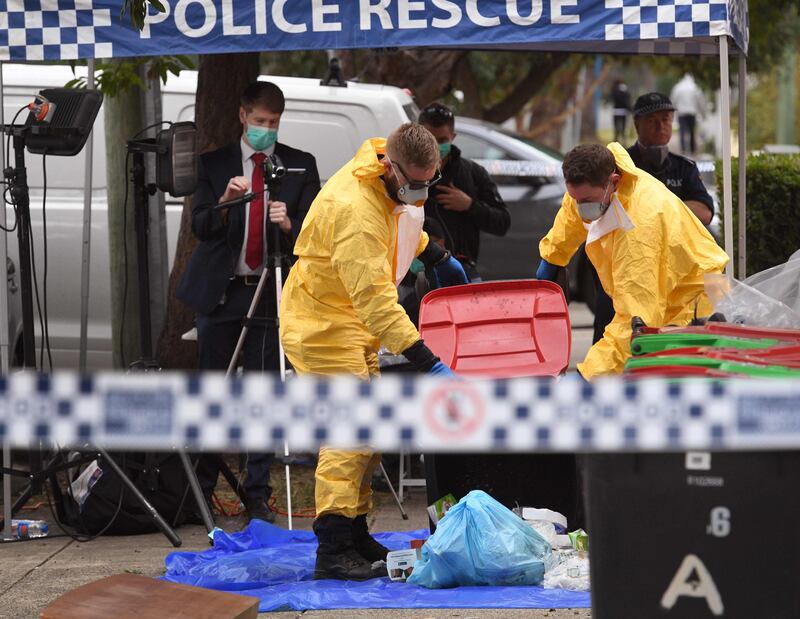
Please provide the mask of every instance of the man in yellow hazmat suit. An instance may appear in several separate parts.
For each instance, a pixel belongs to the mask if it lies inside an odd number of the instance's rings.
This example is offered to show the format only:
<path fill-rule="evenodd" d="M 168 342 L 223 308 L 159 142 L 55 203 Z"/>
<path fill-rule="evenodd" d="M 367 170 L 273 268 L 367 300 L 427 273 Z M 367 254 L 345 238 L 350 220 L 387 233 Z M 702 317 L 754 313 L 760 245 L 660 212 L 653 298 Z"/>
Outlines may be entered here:
<path fill-rule="evenodd" d="M 440 178 L 437 140 L 419 123 L 406 123 L 385 139 L 376 138 L 365 141 L 352 160 L 329 179 L 311 206 L 294 248 L 298 259 L 290 273 L 282 296 L 280 312 L 280 337 L 287 356 L 297 372 L 322 375 L 351 374 L 367 379 L 378 372 L 377 353 L 381 344 L 395 354 L 401 353 L 420 371 L 449 376 L 453 373 L 425 346 L 412 322 L 399 304 L 396 283 L 406 273 L 398 273 L 399 260 L 407 270 L 410 259 L 399 254 L 409 239 L 398 238 L 398 221 L 405 210 L 423 206 L 428 188 Z M 372 567 L 373 562 L 386 558 L 387 549 L 368 534 L 366 515 L 371 507 L 371 478 L 381 456 L 368 448 L 344 451 L 322 447 L 316 472 L 315 498 L 317 517 L 313 526 L 319 542 L 314 578 L 362 580 L 384 575 L 386 570 Z M 462 266 L 439 245 L 430 243 L 420 224 L 416 238 L 412 238 L 412 253 L 433 270 L 438 286 L 467 282 Z"/>
<path fill-rule="evenodd" d="M 603 287 L 612 299 L 615 315 L 599 341 L 590 349 L 584 361 L 576 366 L 586 380 L 599 375 L 621 372 L 630 354 L 631 318 L 639 315 L 648 326 L 686 325 L 695 317 L 705 317 L 711 313 L 712 307 L 704 292 L 704 274 L 721 273 L 728 261 L 728 257 L 682 201 L 654 177 L 635 166 L 626 150 L 620 144 L 612 143 L 607 147 L 596 144 L 579 145 L 567 154 L 562 165 L 567 190 L 553 226 L 539 244 L 542 260 L 537 271 L 538 279 L 554 279 L 558 267 L 565 266 L 582 242 L 586 241 L 586 253 L 596 269 Z"/>

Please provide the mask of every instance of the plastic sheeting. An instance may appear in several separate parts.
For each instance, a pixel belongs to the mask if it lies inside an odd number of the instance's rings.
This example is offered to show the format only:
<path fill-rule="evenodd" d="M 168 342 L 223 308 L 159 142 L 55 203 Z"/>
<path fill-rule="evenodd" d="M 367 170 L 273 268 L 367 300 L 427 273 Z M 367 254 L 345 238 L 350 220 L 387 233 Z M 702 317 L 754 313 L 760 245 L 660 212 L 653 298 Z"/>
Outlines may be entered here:
<path fill-rule="evenodd" d="M 785 263 L 752 275 L 742 282 L 728 279 L 725 275 L 705 275 L 705 291 L 714 304 L 715 311 L 723 313 L 730 323 L 773 328 L 800 329 L 800 249 Z"/>
<path fill-rule="evenodd" d="M 431 590 L 399 582 L 391 582 L 388 577 L 364 582 L 334 581 L 312 581 L 317 539 L 311 531 L 289 531 L 255 519 L 241 533 L 214 532 L 214 548 L 201 552 L 177 552 L 169 554 L 165 561 L 167 570 L 164 580 L 258 597 L 260 611 L 305 610 L 356 608 L 586 608 L 590 606 L 589 593 L 545 589 L 533 586 L 497 587 L 461 587 L 453 589 Z M 390 549 L 408 548 L 410 540 L 428 538 L 428 531 L 424 529 L 405 533 L 379 533 L 374 536 Z"/>

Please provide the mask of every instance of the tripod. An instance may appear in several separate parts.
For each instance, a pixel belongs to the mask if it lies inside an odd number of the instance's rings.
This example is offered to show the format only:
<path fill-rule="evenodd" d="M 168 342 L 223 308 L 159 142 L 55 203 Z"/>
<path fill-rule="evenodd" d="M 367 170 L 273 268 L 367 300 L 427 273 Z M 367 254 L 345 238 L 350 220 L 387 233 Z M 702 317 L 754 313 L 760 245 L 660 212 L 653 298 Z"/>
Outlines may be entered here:
<path fill-rule="evenodd" d="M 235 372 L 239 357 L 244 347 L 251 324 L 261 321 L 266 324 L 274 323 L 277 332 L 279 327 L 278 311 L 280 307 L 283 279 L 283 266 L 286 256 L 282 251 L 281 232 L 278 225 L 268 221 L 268 206 L 271 196 L 275 196 L 279 193 L 282 179 L 287 172 L 291 174 L 305 174 L 306 170 L 302 168 L 291 168 L 286 170 L 276 155 L 269 155 L 263 160 L 262 169 L 265 186 L 263 194 L 263 202 L 265 210 L 263 221 L 266 230 L 262 230 L 262 237 L 266 239 L 267 257 L 265 267 L 262 271 L 247 313 L 234 351 L 226 371 L 226 377 L 230 377 Z M 261 300 L 266 282 L 271 274 L 275 287 L 276 315 L 271 318 L 254 318 L 255 313 Z M 287 514 L 289 531 L 293 529 L 293 522 L 288 442 L 284 440 L 284 455 L 287 495 Z M 280 377 L 283 383 L 286 379 L 286 361 L 279 335 L 277 341 Z M 216 206 L 220 208 L 243 205 L 255 198 L 257 194 L 247 194 L 239 199 Z M 269 238 L 264 232 L 270 231 Z"/>
<path fill-rule="evenodd" d="M 266 267 L 261 274 L 253 298 L 251 302 L 235 349 L 226 372 L 226 377 L 231 376 L 235 369 L 249 331 L 249 326 L 255 321 L 254 316 L 261 299 L 267 279 L 272 273 L 275 289 L 276 315 L 273 320 L 279 333 L 279 313 L 283 283 L 282 268 L 286 256 L 282 253 L 281 236 L 279 226 L 270 222 L 268 226 L 271 242 L 267 243 L 267 256 Z M 286 173 L 295 174 L 306 173 L 305 169 L 294 168 L 284 169 L 278 157 L 271 155 L 266 158 L 263 165 L 265 183 L 264 202 L 266 208 L 270 196 L 275 196 L 279 192 L 281 180 Z M 292 531 L 292 509 L 288 442 L 284 440 L 284 452 L 287 498 L 288 529 Z M 381 461 L 379 468 L 405 521 L 408 517 L 385 469 Z M 286 382 L 286 361 L 279 335 L 277 341 L 281 382 Z M 230 206 L 246 203 L 252 194 L 248 194 L 239 199 L 231 201 Z M 224 208 L 226 203 L 217 206 Z M 266 226 L 267 219 L 265 216 L 264 221 Z"/>

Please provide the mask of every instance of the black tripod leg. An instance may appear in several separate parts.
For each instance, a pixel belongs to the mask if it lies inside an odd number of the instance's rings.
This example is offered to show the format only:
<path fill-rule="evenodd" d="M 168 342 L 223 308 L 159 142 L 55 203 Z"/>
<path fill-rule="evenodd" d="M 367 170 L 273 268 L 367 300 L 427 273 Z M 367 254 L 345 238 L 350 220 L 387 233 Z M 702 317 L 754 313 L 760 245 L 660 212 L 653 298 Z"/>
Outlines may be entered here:
<path fill-rule="evenodd" d="M 231 488 L 237 495 L 242 503 L 246 504 L 246 495 L 242 486 L 237 477 L 233 473 L 230 468 L 225 462 L 221 455 L 217 454 L 214 454 L 214 458 L 218 465 L 219 470 Z"/>
<path fill-rule="evenodd" d="M 102 447 L 96 447 L 98 451 L 119 477 L 122 482 L 149 514 L 158 527 L 170 541 L 174 547 L 180 547 L 182 543 L 181 539 L 146 498 L 133 483 L 119 466 Z"/>
<path fill-rule="evenodd" d="M 181 460 L 191 489 L 199 510 L 203 523 L 209 533 L 215 528 L 212 516 L 198 481 L 195 470 L 186 452 L 182 449 L 178 449 L 178 453 Z"/>

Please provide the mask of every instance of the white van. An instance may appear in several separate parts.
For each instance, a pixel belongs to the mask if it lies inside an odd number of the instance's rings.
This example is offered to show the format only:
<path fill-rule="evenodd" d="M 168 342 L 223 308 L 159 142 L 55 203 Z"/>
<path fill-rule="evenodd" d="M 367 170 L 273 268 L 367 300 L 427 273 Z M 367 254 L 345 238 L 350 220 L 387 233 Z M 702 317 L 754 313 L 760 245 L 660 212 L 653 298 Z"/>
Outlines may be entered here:
<path fill-rule="evenodd" d="M 281 86 L 286 98 L 286 109 L 281 122 L 279 139 L 286 144 L 314 153 L 323 183 L 352 156 L 363 141 L 369 137 L 386 136 L 400 124 L 416 117 L 418 111 L 409 93 L 395 87 L 350 83 L 345 87 L 321 86 L 318 79 L 261 76 Z M 85 151 L 74 157 L 47 157 L 47 200 L 45 208 L 48 252 L 48 297 L 49 330 L 54 368 L 63 369 L 78 368 L 80 329 L 83 198 Z M 110 271 L 108 257 L 106 167 L 103 109 L 94 124 L 94 144 L 91 258 L 91 275 L 87 365 L 90 369 L 111 368 Z M 3 101 L 5 122 L 9 123 L 18 109 L 32 100 L 33 95 L 43 88 L 63 86 L 74 77 L 69 66 L 2 64 L 5 94 Z M 178 121 L 193 120 L 197 72 L 184 70 L 178 78 L 171 76 L 162 90 L 164 120 Z M 26 152 L 35 254 L 40 290 L 43 284 L 44 255 L 42 157 Z M 167 237 L 171 268 L 183 202 L 167 196 Z M 21 345 L 20 311 L 14 309 L 10 329 L 18 350 Z M 9 256 L 17 264 L 16 236 L 8 235 Z M 13 222 L 13 212 L 8 208 L 9 222 Z"/>

